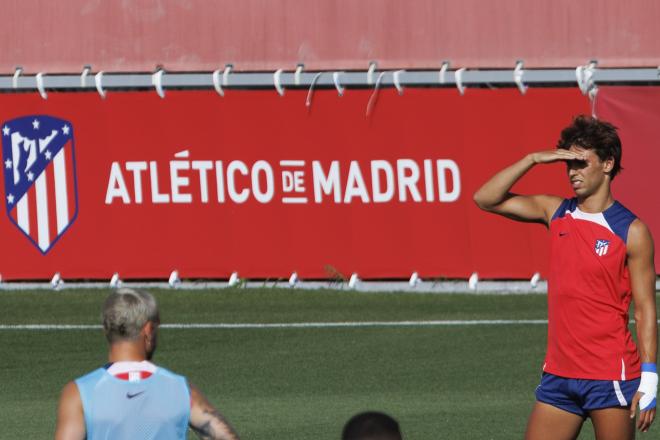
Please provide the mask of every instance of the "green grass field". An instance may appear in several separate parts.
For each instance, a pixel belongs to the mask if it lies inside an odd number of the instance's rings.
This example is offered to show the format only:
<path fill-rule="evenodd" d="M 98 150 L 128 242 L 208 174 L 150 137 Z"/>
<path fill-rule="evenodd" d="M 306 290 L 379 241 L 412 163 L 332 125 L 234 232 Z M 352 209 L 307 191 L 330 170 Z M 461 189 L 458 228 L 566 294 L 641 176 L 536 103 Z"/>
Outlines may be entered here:
<path fill-rule="evenodd" d="M 545 324 L 464 324 L 454 325 L 425 325 L 357 327 L 299 328 L 161 329 L 155 362 L 189 377 L 225 415 L 245 439 L 291 440 L 296 439 L 339 439 L 343 423 L 356 412 L 370 409 L 388 412 L 399 420 L 406 439 L 521 439 L 542 366 L 547 328 Z M 160 304 L 162 323 L 277 323 L 455 320 L 535 320 L 547 318 L 545 295 L 480 295 L 346 292 L 272 289 L 225 289 L 216 291 L 154 290 Z M 106 363 L 106 346 L 101 330 L 36 330 L 0 329 L 0 428 L 0 439 L 52 438 L 59 390 L 66 382 Z M 68 291 L 0 292 L 0 325 L 45 324 L 99 324 L 101 304 L 108 290 Z M 588 422 L 579 438 L 594 438 Z"/>

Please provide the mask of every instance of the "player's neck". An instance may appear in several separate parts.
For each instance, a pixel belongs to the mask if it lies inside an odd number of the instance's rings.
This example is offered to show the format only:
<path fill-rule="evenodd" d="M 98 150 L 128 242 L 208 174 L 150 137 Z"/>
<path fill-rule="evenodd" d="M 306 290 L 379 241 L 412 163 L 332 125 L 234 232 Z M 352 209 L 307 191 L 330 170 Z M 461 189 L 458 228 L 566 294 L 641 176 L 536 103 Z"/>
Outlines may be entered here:
<path fill-rule="evenodd" d="M 582 212 L 591 213 L 600 213 L 604 211 L 608 208 L 614 203 L 614 199 L 608 187 L 607 191 L 601 191 L 593 194 L 589 196 L 583 198 L 578 196 L 578 207 Z"/>
<path fill-rule="evenodd" d="M 111 344 L 109 351 L 108 359 L 110 363 L 127 361 L 136 362 L 140 362 L 147 359 L 146 351 L 143 345 L 137 341 L 120 341 Z"/>

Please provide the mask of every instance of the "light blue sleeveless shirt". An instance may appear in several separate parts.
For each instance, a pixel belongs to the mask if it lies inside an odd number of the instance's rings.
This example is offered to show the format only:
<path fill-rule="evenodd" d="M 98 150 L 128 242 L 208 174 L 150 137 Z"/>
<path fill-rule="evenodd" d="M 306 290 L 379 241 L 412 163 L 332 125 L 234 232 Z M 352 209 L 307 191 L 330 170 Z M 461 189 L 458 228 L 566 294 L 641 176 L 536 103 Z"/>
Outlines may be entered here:
<path fill-rule="evenodd" d="M 185 378 L 158 366 L 156 371 L 149 377 L 136 382 L 131 382 L 114 377 L 103 367 L 75 380 L 82 400 L 87 436 L 87 440 L 117 440 L 121 439 L 142 440 L 186 440 L 190 413 L 190 392 Z"/>

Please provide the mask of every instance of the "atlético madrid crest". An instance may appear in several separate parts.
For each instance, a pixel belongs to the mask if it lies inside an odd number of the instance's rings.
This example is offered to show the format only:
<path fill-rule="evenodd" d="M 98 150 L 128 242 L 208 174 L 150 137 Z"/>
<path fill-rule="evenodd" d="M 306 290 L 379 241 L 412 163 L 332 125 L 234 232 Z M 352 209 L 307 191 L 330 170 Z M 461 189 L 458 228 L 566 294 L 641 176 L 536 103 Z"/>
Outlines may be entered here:
<path fill-rule="evenodd" d="M 74 134 L 72 124 L 68 121 L 46 115 L 32 115 L 6 121 L 1 124 L 5 198 L 6 209 L 11 222 L 45 255 L 71 226 L 77 215 L 77 186 L 74 153 Z"/>
<path fill-rule="evenodd" d="M 597 239 L 595 245 L 595 251 L 599 256 L 603 256 L 607 254 L 609 246 L 609 240 L 601 239 Z"/>

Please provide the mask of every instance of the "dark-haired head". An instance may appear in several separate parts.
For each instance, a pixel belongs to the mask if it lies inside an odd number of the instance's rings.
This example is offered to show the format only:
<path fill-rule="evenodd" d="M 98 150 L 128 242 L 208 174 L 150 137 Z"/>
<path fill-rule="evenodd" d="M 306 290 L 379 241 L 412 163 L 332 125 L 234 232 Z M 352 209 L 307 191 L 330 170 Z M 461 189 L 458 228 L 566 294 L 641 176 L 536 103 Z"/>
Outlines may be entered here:
<path fill-rule="evenodd" d="M 572 124 L 562 130 L 560 138 L 557 144 L 557 148 L 568 149 L 575 146 L 594 151 L 602 162 L 611 158 L 615 161 L 610 174 L 610 178 L 614 179 L 621 169 L 621 157 L 622 153 L 621 142 L 617 132 L 617 128 L 613 124 L 588 116 L 580 115 L 573 119 Z"/>
<path fill-rule="evenodd" d="M 389 415 L 379 412 L 363 412 L 352 417 L 346 424 L 343 430 L 342 436 L 342 440 L 401 440 L 402 436 L 400 431 L 398 422 Z"/>

